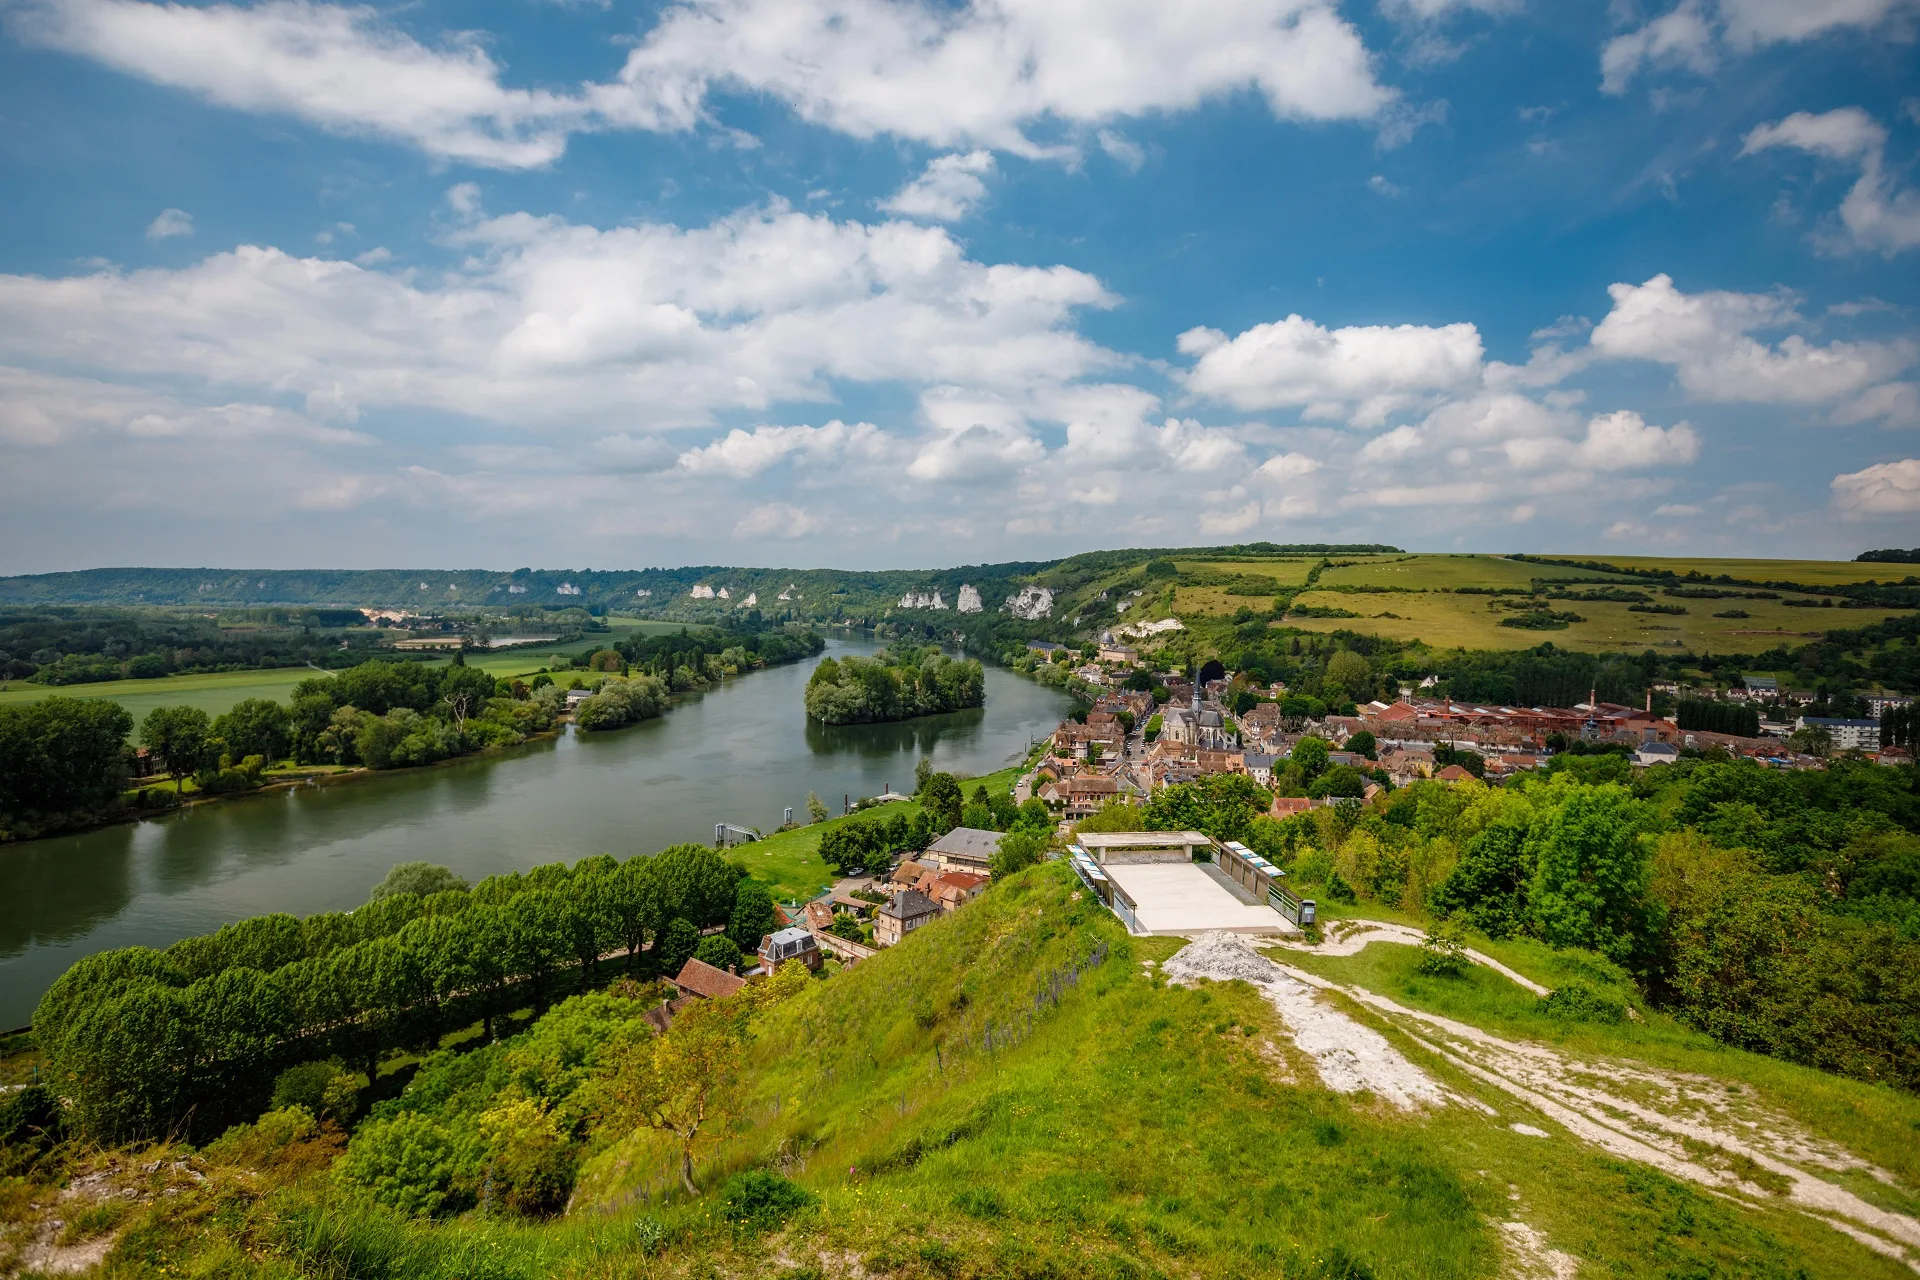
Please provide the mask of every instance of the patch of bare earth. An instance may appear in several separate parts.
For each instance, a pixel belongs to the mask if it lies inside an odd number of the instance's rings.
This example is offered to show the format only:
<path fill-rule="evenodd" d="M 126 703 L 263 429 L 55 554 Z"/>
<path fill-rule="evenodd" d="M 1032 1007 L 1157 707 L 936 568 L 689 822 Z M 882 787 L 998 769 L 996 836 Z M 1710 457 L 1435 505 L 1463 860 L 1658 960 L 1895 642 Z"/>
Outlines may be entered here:
<path fill-rule="evenodd" d="M 1562 1251 L 1550 1248 L 1544 1235 L 1528 1224 L 1516 1220 L 1499 1224 L 1507 1265 L 1502 1274 L 1512 1280 L 1573 1280 L 1579 1271 L 1580 1259 Z"/>
<path fill-rule="evenodd" d="M 1266 996 L 1329 1088 L 1341 1093 L 1369 1092 L 1402 1110 L 1459 1103 L 1493 1115 L 1493 1107 L 1442 1085 L 1380 1034 L 1322 997 L 1335 992 L 1363 1007 L 1464 1076 L 1527 1106 L 1577 1140 L 1727 1196 L 1798 1209 L 1865 1245 L 1920 1272 L 1920 1218 L 1875 1206 L 1832 1178 L 1861 1173 L 1901 1190 L 1894 1177 L 1714 1078 L 1613 1060 L 1583 1059 L 1541 1044 L 1508 1040 L 1444 1016 L 1409 1008 L 1384 996 L 1310 974 L 1266 958 L 1240 935 L 1209 933 L 1193 941 L 1161 966 L 1169 981 L 1245 980 Z M 1535 1252 L 1549 1270 L 1517 1273 L 1556 1276 L 1578 1261 L 1548 1250 Z M 1509 1122 L 1514 1131 L 1553 1140 L 1553 1134 L 1535 1125 Z M 1519 1224 L 1507 1224 L 1510 1250 L 1518 1248 Z M 1356 950 L 1365 943 L 1350 934 L 1336 943 Z"/>
<path fill-rule="evenodd" d="M 182 1188 L 205 1181 L 205 1175 L 182 1160 L 154 1161 L 130 1166 L 115 1160 L 100 1168 L 73 1177 L 48 1203 L 35 1205 L 42 1213 L 13 1263 L 12 1275 L 81 1275 L 101 1265 L 121 1234 L 119 1222 L 96 1234 L 80 1240 L 70 1240 L 69 1223 L 99 1206 L 120 1202 L 129 1210 L 153 1198 L 176 1195 Z"/>
<path fill-rule="evenodd" d="M 1615 1156 L 1653 1166 L 1668 1175 L 1738 1197 L 1800 1209 L 1880 1253 L 1920 1271 L 1920 1218 L 1874 1206 L 1830 1177 L 1858 1172 L 1898 1189 L 1893 1175 L 1810 1133 L 1785 1116 L 1710 1077 L 1617 1061 L 1581 1059 L 1537 1043 L 1510 1041 L 1447 1017 L 1405 1007 L 1387 997 L 1277 965 L 1300 983 L 1325 991 L 1336 991 L 1379 1014 L 1433 1054 L 1474 1079 L 1529 1106 L 1568 1133 Z"/>

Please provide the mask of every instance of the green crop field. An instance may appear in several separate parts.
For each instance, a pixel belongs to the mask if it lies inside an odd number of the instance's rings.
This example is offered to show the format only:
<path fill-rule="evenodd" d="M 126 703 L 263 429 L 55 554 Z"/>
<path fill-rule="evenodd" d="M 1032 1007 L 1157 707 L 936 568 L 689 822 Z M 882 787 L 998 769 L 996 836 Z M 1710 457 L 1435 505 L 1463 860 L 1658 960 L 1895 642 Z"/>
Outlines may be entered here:
<path fill-rule="evenodd" d="M 1308 573 L 1319 557 L 1289 557 L 1270 560 L 1193 561 L 1175 560 L 1176 567 L 1181 573 L 1224 574 L 1269 578 L 1284 586 L 1298 586 L 1304 583 Z"/>
<path fill-rule="evenodd" d="M 1526 587 L 1533 578 L 1606 577 L 1610 575 L 1525 563 L 1496 556 L 1472 554 L 1422 554 L 1409 556 L 1374 558 L 1351 564 L 1340 563 L 1324 572 L 1318 582 L 1323 585 L 1406 587 L 1422 589 L 1472 587 Z"/>
<path fill-rule="evenodd" d="M 1683 606 L 1685 615 L 1635 613 L 1624 603 L 1563 600 L 1546 600 L 1552 610 L 1577 613 L 1586 619 L 1563 630 L 1537 631 L 1499 625 L 1513 610 L 1494 607 L 1500 598 L 1439 592 L 1369 595 L 1315 590 L 1296 596 L 1296 605 L 1347 609 L 1363 616 L 1356 618 L 1289 618 L 1287 625 L 1313 631 L 1354 630 L 1446 648 L 1522 649 L 1550 640 L 1557 646 L 1594 652 L 1638 652 L 1648 649 L 1683 649 L 1695 652 L 1753 652 L 1805 643 L 1830 628 L 1863 626 L 1901 615 L 1899 611 L 1875 609 L 1813 609 L 1788 607 L 1778 600 L 1725 599 L 1721 600 L 1677 599 L 1650 592 L 1657 604 Z M 1751 615 L 1744 619 L 1721 619 L 1712 615 L 1736 608 Z"/>
<path fill-rule="evenodd" d="M 1842 561 L 1816 561 L 1722 558 L 1681 558 L 1603 555 L 1567 555 L 1565 559 L 1598 561 L 1624 568 L 1644 570 L 1666 570 L 1683 575 L 1691 571 L 1710 576 L 1726 575 L 1737 579 L 1801 583 L 1814 586 L 1868 582 L 1897 583 L 1920 574 L 1920 565 Z M 1551 566 L 1535 566 L 1542 576 L 1552 576 L 1554 571 Z"/>
<path fill-rule="evenodd" d="M 297 682 L 322 674 L 313 668 L 302 667 L 176 676 L 146 680 L 128 680 L 54 687 L 15 681 L 0 686 L 0 704 L 37 701 L 53 695 L 77 698 L 104 698 L 123 704 L 138 722 L 147 712 L 160 705 L 191 705 L 217 717 L 240 701 L 251 698 L 286 699 Z"/>

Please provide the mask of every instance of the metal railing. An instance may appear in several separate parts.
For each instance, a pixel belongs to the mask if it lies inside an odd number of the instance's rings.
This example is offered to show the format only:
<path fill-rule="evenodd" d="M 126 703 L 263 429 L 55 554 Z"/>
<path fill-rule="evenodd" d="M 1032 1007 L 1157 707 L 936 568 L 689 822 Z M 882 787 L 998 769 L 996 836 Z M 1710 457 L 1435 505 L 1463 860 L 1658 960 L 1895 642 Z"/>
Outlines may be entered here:
<path fill-rule="evenodd" d="M 1275 883 L 1269 886 L 1267 897 L 1270 906 L 1298 926 L 1305 928 L 1314 925 L 1316 921 L 1316 904 L 1315 900 L 1301 899 Z"/>

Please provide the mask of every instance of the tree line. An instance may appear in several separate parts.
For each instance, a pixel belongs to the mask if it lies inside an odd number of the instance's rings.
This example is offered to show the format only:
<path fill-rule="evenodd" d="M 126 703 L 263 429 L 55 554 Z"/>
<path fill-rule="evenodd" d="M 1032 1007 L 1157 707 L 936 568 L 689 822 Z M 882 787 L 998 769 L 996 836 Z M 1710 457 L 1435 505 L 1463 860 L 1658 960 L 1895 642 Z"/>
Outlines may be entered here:
<path fill-rule="evenodd" d="M 870 658 L 824 659 L 810 677 L 804 698 L 809 718 L 830 725 L 891 721 L 980 706 L 984 703 L 984 671 L 978 659 L 951 659 L 934 647 L 899 643 Z"/>
<path fill-rule="evenodd" d="M 336 1056 L 372 1075 L 381 1056 L 400 1048 L 429 1048 L 446 1032 L 480 1020 L 489 1038 L 501 1017 L 528 1004 L 540 1011 L 565 991 L 591 984 L 610 952 L 629 973 L 674 972 L 719 928 L 737 955 L 753 950 L 777 918 L 766 886 L 702 845 L 680 845 L 622 862 L 607 855 L 486 879 L 471 890 L 391 894 L 351 912 L 255 917 L 159 950 L 135 946 L 97 953 L 78 961 L 47 991 L 34 1015 L 34 1028 L 50 1087 L 71 1101 L 69 1121 L 95 1142 L 119 1143 L 183 1132 L 203 1138 L 261 1113 L 278 1072 L 293 1063 Z"/>
<path fill-rule="evenodd" d="M 1759 712 L 1751 705 L 1722 702 L 1704 699 L 1683 699 L 1678 702 L 1676 710 L 1676 723 L 1682 731 L 1700 731 L 1741 736 L 1750 738 L 1759 736 Z"/>
<path fill-rule="evenodd" d="M 310 663 L 324 667 L 349 666 L 363 659 L 381 640 L 376 633 L 361 629 L 364 619 L 358 610 L 319 609 L 246 611 L 257 616 L 230 618 L 168 612 L 67 606 L 0 611 L 0 679 L 26 679 L 53 686 L 160 677 L 176 674 L 297 666 Z"/>

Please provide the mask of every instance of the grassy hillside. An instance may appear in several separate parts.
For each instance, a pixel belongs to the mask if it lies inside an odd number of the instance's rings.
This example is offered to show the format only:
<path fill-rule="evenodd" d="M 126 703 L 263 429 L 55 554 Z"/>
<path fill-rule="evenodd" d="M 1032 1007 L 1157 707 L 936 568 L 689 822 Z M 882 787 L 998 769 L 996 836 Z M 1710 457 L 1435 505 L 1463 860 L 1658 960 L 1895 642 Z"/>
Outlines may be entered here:
<path fill-rule="evenodd" d="M 365 1201 L 328 1171 L 339 1137 L 245 1129 L 199 1153 L 177 1147 L 85 1157 L 100 1189 L 135 1193 L 110 1209 L 90 1209 L 87 1192 L 64 1203 L 73 1249 L 94 1237 L 108 1276 L 243 1275 L 279 1278 L 760 1277 L 1479 1277 L 1557 1275 L 1895 1277 L 1907 1270 L 1797 1206 L 1766 1170 L 1745 1170 L 1750 1190 L 1717 1193 L 1583 1141 L 1538 1109 L 1456 1068 L 1403 1023 L 1339 992 L 1323 998 L 1430 1073 L 1454 1098 L 1447 1105 L 1402 1112 L 1369 1095 L 1333 1093 L 1258 989 L 1241 982 L 1172 987 L 1158 969 L 1180 940 L 1128 938 L 1057 863 L 1022 874 L 880 956 L 754 1015 L 738 1108 L 697 1159 L 698 1197 L 679 1191 L 673 1150 L 655 1132 L 598 1125 L 567 1213 L 546 1222 L 475 1210 L 453 1219 L 412 1220 Z M 1912 1214 L 1920 1164 L 1910 1142 L 1920 1111 L 1912 1096 L 1718 1048 L 1653 1014 L 1617 1027 L 1566 1023 L 1508 980 L 1476 967 L 1461 978 L 1422 977 L 1412 947 L 1376 945 L 1342 958 L 1282 953 L 1302 969 L 1555 1051 L 1607 1061 L 1598 1088 L 1678 1070 L 1695 1096 L 1722 1099 L 1737 1117 L 1782 1115 L 1808 1128 L 1834 1164 L 1842 1150 L 1879 1166 L 1823 1175 L 1893 1215 Z M 721 1188 L 731 1174 L 776 1169 L 806 1193 L 786 1220 L 739 1221 Z M 1499 958 L 1538 981 L 1596 974 L 1578 955 L 1514 943 Z M 49 1210 L 23 1188 L 13 1193 L 14 1241 L 41 1230 Z M 1678 1150 L 1683 1158 L 1719 1159 L 1702 1139 Z"/>

